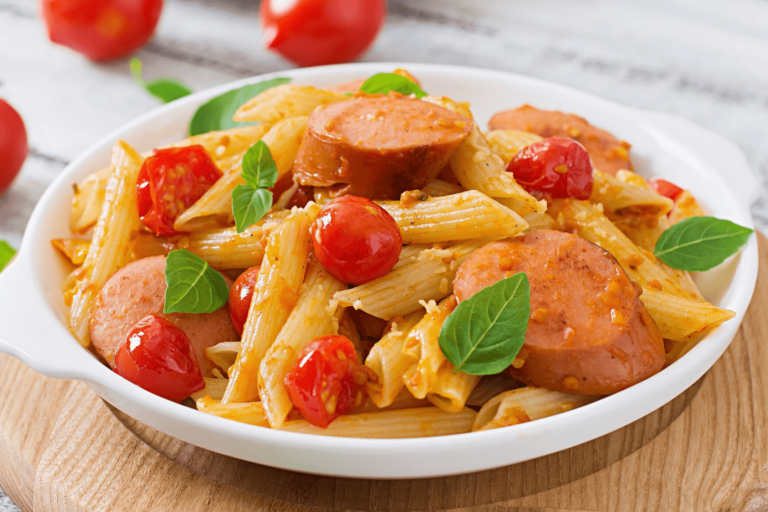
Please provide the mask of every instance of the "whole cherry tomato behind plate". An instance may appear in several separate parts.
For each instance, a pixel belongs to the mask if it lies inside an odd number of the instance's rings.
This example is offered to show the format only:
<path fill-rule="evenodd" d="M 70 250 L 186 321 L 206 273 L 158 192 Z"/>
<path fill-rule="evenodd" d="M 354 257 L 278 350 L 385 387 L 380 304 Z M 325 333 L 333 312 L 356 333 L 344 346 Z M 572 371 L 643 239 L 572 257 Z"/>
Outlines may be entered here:
<path fill-rule="evenodd" d="M 0 194 L 6 191 L 20 171 L 28 153 L 28 144 L 26 130 L 22 119 L 15 109 L 4 100 L 0 99 Z"/>
<path fill-rule="evenodd" d="M 153 35 L 163 7 L 163 0 L 41 0 L 41 11 L 51 41 L 67 46 L 93 60 L 99 62 L 112 60 L 129 55 L 147 43 Z"/>
<path fill-rule="evenodd" d="M 358 58 L 369 48 L 383 25 L 386 14 L 386 0 L 261 0 L 261 17 L 264 34 L 264 45 L 299 66 L 313 66 L 349 62 Z"/>

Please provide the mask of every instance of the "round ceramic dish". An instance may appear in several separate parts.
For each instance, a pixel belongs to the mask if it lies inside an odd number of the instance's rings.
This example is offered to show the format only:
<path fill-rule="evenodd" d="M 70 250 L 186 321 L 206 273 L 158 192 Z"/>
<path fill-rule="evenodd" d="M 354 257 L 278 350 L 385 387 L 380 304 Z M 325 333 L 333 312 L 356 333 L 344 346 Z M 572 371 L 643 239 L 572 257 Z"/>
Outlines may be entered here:
<path fill-rule="evenodd" d="M 645 176 L 660 175 L 692 191 L 711 215 L 753 227 L 749 209 L 759 190 L 742 154 L 733 144 L 682 119 L 663 114 L 624 107 L 562 86 L 501 72 L 437 65 L 379 63 L 335 66 L 290 71 L 251 78 L 201 92 L 156 109 L 104 138 L 70 164 L 41 198 L 29 222 L 17 260 L 0 275 L 0 349 L 48 376 L 86 381 L 102 398 L 141 422 L 184 441 L 223 454 L 279 468 L 328 475 L 373 478 L 413 478 L 472 472 L 506 465 L 560 451 L 609 433 L 653 412 L 689 387 L 715 363 L 734 337 L 750 301 L 759 264 L 755 236 L 734 260 L 699 280 L 711 301 L 737 312 L 737 316 L 715 330 L 675 364 L 643 382 L 617 394 L 575 410 L 525 424 L 490 431 L 427 439 L 379 440 L 336 438 L 274 431 L 207 415 L 158 397 L 122 379 L 80 346 L 65 328 L 61 286 L 67 271 L 61 257 L 51 248 L 50 239 L 67 237 L 72 184 L 107 165 L 114 140 L 123 139 L 141 151 L 184 137 L 187 123 L 198 105 L 233 88 L 278 76 L 290 76 L 295 83 L 323 86 L 405 66 L 421 80 L 425 91 L 469 102 L 482 127 L 494 112 L 528 103 L 539 107 L 576 113 L 632 144 L 637 171 Z"/>

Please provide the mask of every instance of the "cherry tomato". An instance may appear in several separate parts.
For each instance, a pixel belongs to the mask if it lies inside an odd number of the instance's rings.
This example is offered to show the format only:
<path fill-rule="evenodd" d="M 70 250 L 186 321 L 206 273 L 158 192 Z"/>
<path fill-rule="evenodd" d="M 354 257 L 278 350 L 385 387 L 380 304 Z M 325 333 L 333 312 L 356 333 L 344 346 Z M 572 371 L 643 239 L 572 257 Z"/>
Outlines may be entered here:
<path fill-rule="evenodd" d="M 161 149 L 154 150 L 154 154 L 146 159 L 140 171 L 137 182 L 137 195 L 139 214 L 141 219 L 147 228 L 159 235 L 169 235 L 178 234 L 173 228 L 176 218 L 195 202 L 222 176 L 222 172 L 215 165 L 202 146 L 194 145 L 185 147 Z"/>
<path fill-rule="evenodd" d="M 571 139 L 559 137 L 551 137 L 532 144 L 519 151 L 507 166 L 507 171 L 513 173 L 516 181 L 526 190 L 543 192 L 554 198 L 565 198 L 588 199 L 592 191 L 593 181 L 593 168 L 588 153 L 582 145 Z"/>
<path fill-rule="evenodd" d="M 146 44 L 152 36 L 159 19 L 163 5 L 163 0 L 41 0 L 42 16 L 46 24 L 50 41 L 69 47 L 96 62 L 107 61 L 127 56 Z"/>
<path fill-rule="evenodd" d="M 133 326 L 129 332 L 124 343 L 120 346 L 115 355 L 115 372 L 124 378 L 152 393 L 175 402 L 180 402 L 205 386 L 196 356 L 186 334 L 182 330 L 160 316 L 148 315 Z"/>
<path fill-rule="evenodd" d="M 312 66 L 350 62 L 362 55 L 370 46 L 383 25 L 386 14 L 386 0 L 262 0 L 260 12 L 264 35 L 263 39 L 264 45 L 299 66 Z"/>
<path fill-rule="evenodd" d="M 28 153 L 28 144 L 26 130 L 22 119 L 15 109 L 4 100 L 0 99 L 0 194 L 6 191 L 20 171 Z"/>
<path fill-rule="evenodd" d="M 247 319 L 260 267 L 254 266 L 245 271 L 236 279 L 229 292 L 229 310 L 233 325 L 238 333 L 242 335 L 244 325 Z"/>
<path fill-rule="evenodd" d="M 316 256 L 327 271 L 342 281 L 353 284 L 362 284 L 387 274 L 397 262 L 402 246 L 402 238 L 396 222 L 388 212 L 367 198 L 352 196 L 344 196 L 332 200 L 323 207 L 310 230 Z"/>
<path fill-rule="evenodd" d="M 675 200 L 684 190 L 676 185 L 666 180 L 658 178 L 649 180 L 648 184 L 661 195 L 670 199 Z"/>
<path fill-rule="evenodd" d="M 337 334 L 315 338 L 299 352 L 297 361 L 285 378 L 285 384 L 292 402 L 298 411 L 312 424 L 325 428 L 337 417 L 350 412 L 361 405 L 364 397 L 363 388 L 367 374 L 359 369 L 353 344 L 348 338 Z"/>

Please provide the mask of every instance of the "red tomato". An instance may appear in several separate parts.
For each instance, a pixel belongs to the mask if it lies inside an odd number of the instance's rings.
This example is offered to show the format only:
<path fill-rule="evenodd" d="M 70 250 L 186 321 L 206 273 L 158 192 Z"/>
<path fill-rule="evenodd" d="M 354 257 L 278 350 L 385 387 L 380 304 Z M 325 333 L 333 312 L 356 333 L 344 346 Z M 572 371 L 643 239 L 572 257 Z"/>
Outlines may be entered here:
<path fill-rule="evenodd" d="M 176 218 L 201 197 L 222 175 L 203 147 L 199 145 L 185 147 L 161 149 L 154 150 L 154 155 L 147 158 L 140 171 L 137 182 L 137 195 L 139 214 L 145 226 L 158 235 L 168 235 L 179 234 L 172 228 Z"/>
<path fill-rule="evenodd" d="M 263 39 L 264 45 L 299 66 L 313 66 L 349 62 L 361 56 L 370 46 L 383 25 L 386 14 L 386 0 L 262 0 L 260 13 L 264 35 Z"/>
<path fill-rule="evenodd" d="M 242 335 L 243 328 L 247 319 L 260 267 L 254 266 L 245 271 L 236 279 L 229 292 L 229 310 L 233 325 L 238 333 Z"/>
<path fill-rule="evenodd" d="M 551 137 L 532 144 L 519 151 L 507 166 L 507 171 L 513 173 L 516 181 L 526 190 L 543 192 L 554 198 L 565 198 L 588 199 L 592 191 L 593 181 L 593 169 L 588 153 L 582 145 L 571 139 L 559 137 Z"/>
<path fill-rule="evenodd" d="M 4 100 L 0 99 L 0 194 L 6 191 L 20 171 L 28 153 L 28 144 L 26 130 L 22 119 L 15 109 Z"/>
<path fill-rule="evenodd" d="M 387 274 L 397 262 L 402 246 L 402 239 L 398 226 L 390 214 L 367 198 L 352 196 L 344 196 L 332 200 L 323 207 L 310 230 L 316 256 L 328 272 L 344 282 L 354 284 L 362 284 Z"/>
<path fill-rule="evenodd" d="M 285 378 L 285 384 L 292 402 L 299 412 L 312 424 L 325 428 L 340 415 L 347 414 L 362 404 L 364 396 L 362 387 L 366 379 L 366 373 L 359 371 L 354 346 L 348 338 L 338 335 L 330 335 L 316 338 L 304 347 L 298 355 L 297 361 Z"/>
<path fill-rule="evenodd" d="M 157 315 L 148 315 L 131 328 L 124 343 L 120 346 L 115 355 L 115 372 L 124 378 L 152 393 L 175 402 L 180 402 L 205 386 L 196 356 L 186 334 L 172 323 Z"/>
<path fill-rule="evenodd" d="M 50 41 L 67 46 L 94 61 L 108 61 L 129 55 L 147 43 L 153 34 L 163 8 L 163 0 L 41 0 L 42 16 L 47 26 Z"/>
<path fill-rule="evenodd" d="M 670 199 L 675 200 L 684 190 L 676 185 L 666 180 L 658 178 L 649 180 L 649 185 L 661 195 Z"/>

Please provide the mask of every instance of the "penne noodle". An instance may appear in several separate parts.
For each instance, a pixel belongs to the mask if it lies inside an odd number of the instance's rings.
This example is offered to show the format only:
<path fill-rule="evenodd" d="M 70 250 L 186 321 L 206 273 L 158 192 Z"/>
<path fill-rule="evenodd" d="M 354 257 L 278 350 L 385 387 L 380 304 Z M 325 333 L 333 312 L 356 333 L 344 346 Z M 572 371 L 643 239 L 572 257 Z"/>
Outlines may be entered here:
<path fill-rule="evenodd" d="M 300 287 L 304 280 L 310 248 L 309 228 L 319 212 L 320 206 L 310 202 L 304 209 L 298 209 L 279 225 L 270 236 L 268 242 L 241 339 L 241 348 L 230 374 L 230 382 L 221 403 L 236 403 L 249 402 L 258 398 L 257 380 L 260 364 L 270 346 L 274 342 L 298 300 Z"/>
<path fill-rule="evenodd" d="M 236 121 L 257 121 L 269 123 L 275 123 L 287 119 L 300 116 L 308 116 L 316 109 L 333 103 L 350 99 L 345 93 L 319 89 L 311 86 L 284 84 L 266 90 L 252 98 L 240 107 L 232 118 Z"/>
<path fill-rule="evenodd" d="M 640 298 L 648 312 L 656 324 L 664 338 L 680 342 L 697 338 L 735 316 L 734 312 L 719 308 L 709 303 L 683 297 L 644 287 L 644 291 Z"/>
<path fill-rule="evenodd" d="M 413 244 L 402 247 L 398 261 L 395 265 L 392 270 L 397 269 L 409 264 L 415 263 L 422 251 L 432 248 L 431 245 L 423 244 Z"/>
<path fill-rule="evenodd" d="M 118 141 L 112 151 L 112 164 L 114 171 L 107 185 L 103 206 L 94 231 L 93 239 L 83 264 L 75 273 L 76 284 L 72 290 L 72 299 L 69 317 L 69 328 L 84 348 L 90 346 L 89 324 L 92 306 L 96 296 L 108 278 L 116 271 L 130 261 L 133 242 L 139 229 L 139 217 L 135 190 L 139 171 L 142 164 L 142 158 L 136 151 L 123 141 Z"/>
<path fill-rule="evenodd" d="M 88 176 L 81 182 L 73 186 L 74 191 L 70 215 L 70 230 L 74 233 L 85 233 L 95 225 L 101 213 L 108 183 L 114 171 L 113 167 L 107 167 L 99 171 Z"/>
<path fill-rule="evenodd" d="M 473 252 L 486 244 L 488 239 L 468 241 L 445 249 L 429 249 L 422 251 L 414 262 L 403 265 L 382 277 L 350 289 L 338 292 L 334 297 L 343 306 L 362 310 L 376 317 L 388 320 L 397 315 L 405 315 L 420 310 L 420 301 L 439 300 L 449 295 L 452 291 L 452 283 L 459 265 Z"/>
<path fill-rule="evenodd" d="M 418 201 L 412 204 L 405 204 L 401 201 L 382 201 L 378 202 L 395 220 L 399 227 L 404 243 L 428 243 L 465 240 L 492 237 L 511 237 L 526 229 L 528 225 L 519 215 L 479 192 L 473 190 L 451 195 Z"/>
<path fill-rule="evenodd" d="M 669 222 L 671 226 L 685 219 L 696 216 L 703 216 L 704 214 L 702 209 L 697 202 L 694 196 L 687 190 L 683 190 L 683 192 L 675 199 L 674 206 L 669 216 Z"/>
<path fill-rule="evenodd" d="M 464 408 L 469 397 L 474 389 L 480 381 L 481 376 L 468 374 L 463 372 L 454 373 L 454 367 L 450 362 L 445 361 L 438 370 L 435 383 L 431 392 L 427 394 L 427 399 L 434 405 L 447 412 L 455 413 L 460 411 Z"/>
<path fill-rule="evenodd" d="M 596 204 L 602 204 L 607 214 L 620 217 L 626 215 L 659 217 L 670 212 L 673 206 L 672 200 L 662 196 L 653 190 L 626 183 L 608 174 L 595 170 L 593 174 L 594 179 L 593 188 L 589 201 Z"/>
<path fill-rule="evenodd" d="M 229 375 L 229 370 L 234 364 L 241 347 L 241 343 L 238 341 L 232 341 L 228 342 L 223 342 L 207 348 L 205 350 L 205 355 L 208 359 L 219 367 L 225 370 Z M 215 397 L 214 398 L 220 399 L 223 397 Z"/>
<path fill-rule="evenodd" d="M 192 394 L 191 397 L 195 400 L 203 398 L 207 396 L 215 400 L 220 400 L 224 393 L 228 384 L 228 379 L 219 378 L 203 377 L 205 384 L 205 388 Z"/>
<path fill-rule="evenodd" d="M 470 407 L 481 407 L 500 394 L 510 390 L 524 387 L 526 385 L 505 373 L 501 373 L 496 375 L 483 376 L 468 398 L 466 405 Z"/>
<path fill-rule="evenodd" d="M 91 244 L 89 240 L 75 239 L 55 239 L 50 242 L 56 250 L 57 250 L 74 265 L 82 265 L 84 262 Z"/>
<path fill-rule="evenodd" d="M 318 336 L 337 334 L 339 329 L 339 320 L 344 309 L 333 307 L 330 303 L 335 292 L 347 288 L 345 284 L 329 274 L 314 257 L 308 265 L 306 281 L 302 287 L 295 307 L 288 317 L 274 342 L 268 349 L 260 364 L 258 376 L 258 391 L 271 427 L 278 428 L 282 425 L 293 406 L 285 384 L 285 378 L 295 363 L 302 348 Z M 363 402 L 363 395 L 359 394 L 359 403 Z M 335 404 L 326 404 L 326 408 L 335 406 Z"/>
<path fill-rule="evenodd" d="M 474 119 L 469 107 L 471 106 L 466 102 L 457 102 L 447 97 L 439 97 L 428 95 L 421 98 L 421 100 L 440 106 L 470 119 Z"/>
<path fill-rule="evenodd" d="M 512 130 L 493 130 L 484 134 L 490 148 L 493 152 L 501 158 L 505 166 L 509 163 L 520 150 L 529 145 L 542 140 L 541 136 L 528 132 Z"/>
<path fill-rule="evenodd" d="M 460 185 L 456 185 L 440 179 L 435 179 L 429 184 L 421 189 L 421 191 L 433 197 L 441 197 L 459 193 L 465 191 Z"/>
<path fill-rule="evenodd" d="M 365 403 L 360 408 L 353 411 L 349 414 L 359 414 L 382 411 L 383 410 L 391 410 L 410 409 L 422 407 L 428 407 L 432 405 L 427 399 L 418 399 L 412 396 L 407 389 L 401 389 L 388 406 L 381 408 L 372 400 L 370 396 L 366 398 Z"/>
<path fill-rule="evenodd" d="M 447 413 L 436 407 L 420 407 L 422 408 L 394 410 L 341 416 L 335 420 L 325 429 L 315 426 L 304 420 L 286 421 L 280 430 L 309 434 L 342 437 L 373 438 L 413 438 L 449 435 L 470 432 L 477 413 L 469 409 L 465 409 L 458 413 Z"/>
<path fill-rule="evenodd" d="M 598 400 L 601 396 L 587 395 L 574 395 L 561 393 L 533 387 L 525 387 L 505 392 L 495 397 L 483 406 L 476 417 L 472 430 L 477 431 L 487 430 L 514 425 L 562 413 Z"/>
<path fill-rule="evenodd" d="M 523 232 L 526 234 L 541 230 L 555 230 L 559 228 L 553 218 L 545 213 L 531 213 L 524 217 L 524 219 L 528 225 L 528 228 Z"/>
<path fill-rule="evenodd" d="M 259 402 L 225 404 L 209 396 L 206 396 L 196 399 L 196 406 L 199 411 L 216 416 L 252 425 L 263 427 L 269 427 L 263 405 Z"/>

